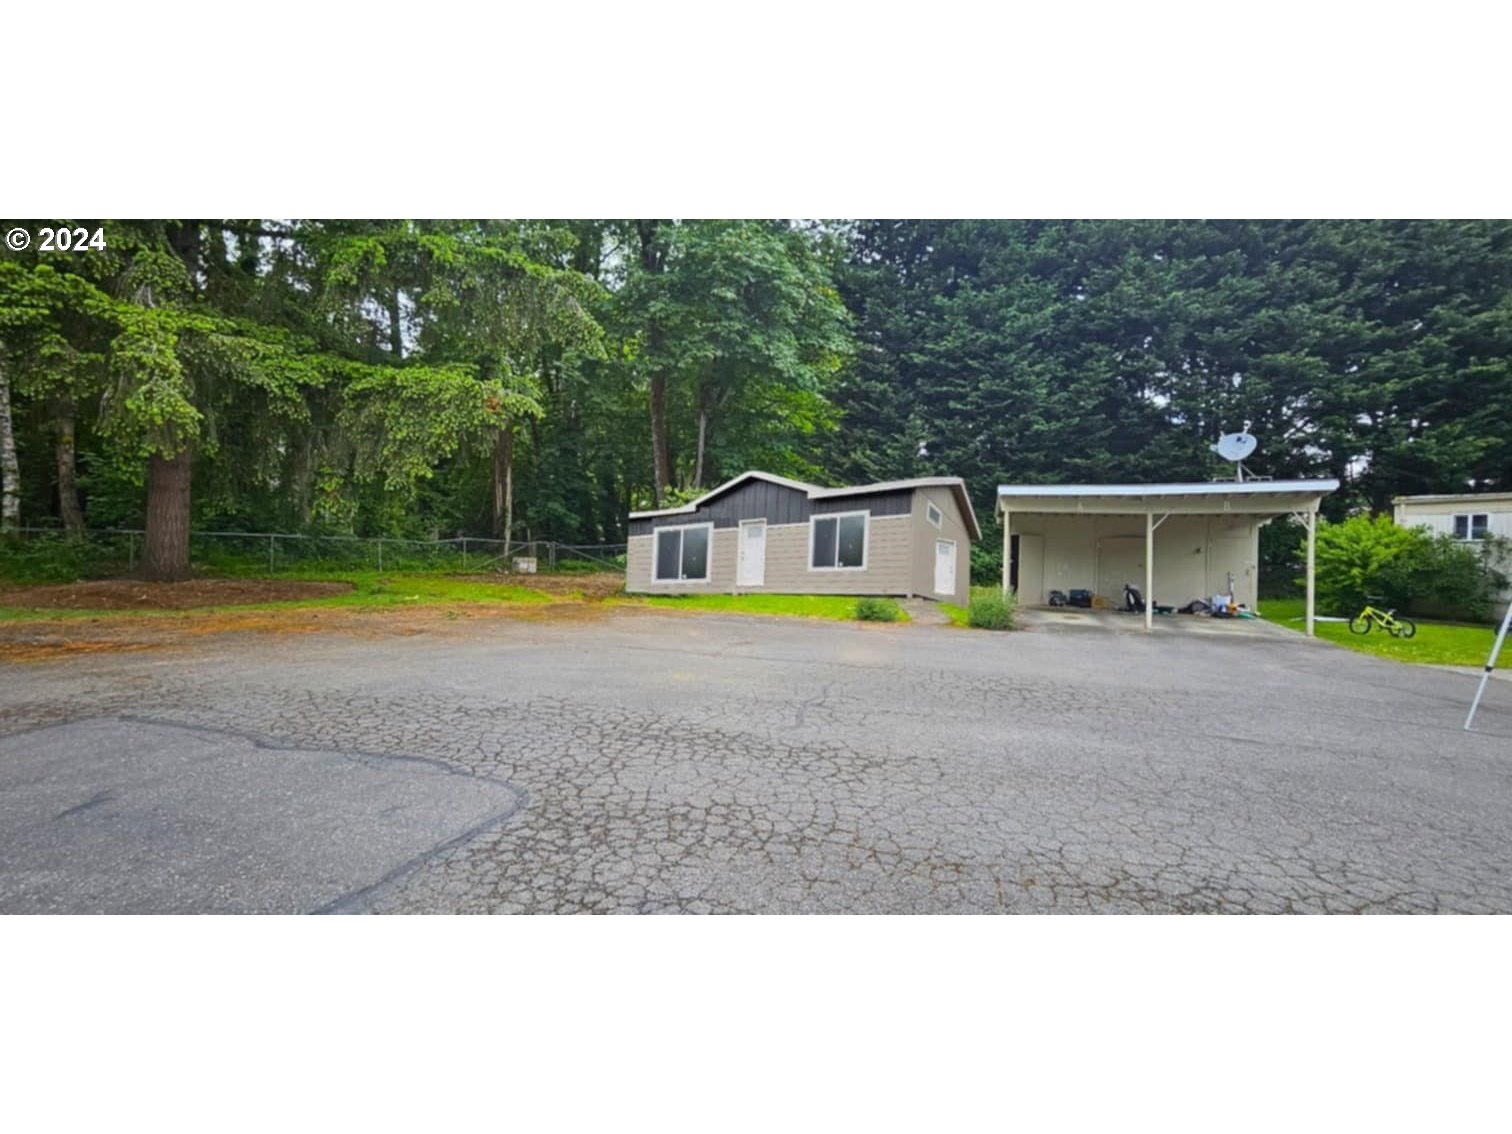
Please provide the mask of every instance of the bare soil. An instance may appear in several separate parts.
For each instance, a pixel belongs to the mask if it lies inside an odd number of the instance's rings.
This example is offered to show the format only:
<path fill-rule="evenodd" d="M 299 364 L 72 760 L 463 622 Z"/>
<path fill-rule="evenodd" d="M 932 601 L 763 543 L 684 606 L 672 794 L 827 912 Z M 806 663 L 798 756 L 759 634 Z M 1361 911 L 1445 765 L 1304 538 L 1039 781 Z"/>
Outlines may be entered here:
<path fill-rule="evenodd" d="M 20 587 L 0 586 L 0 605 L 44 609 L 147 610 L 185 610 L 204 607 L 241 605 L 325 597 L 350 592 L 352 585 L 344 582 L 313 582 L 292 580 L 207 578 L 168 583 L 120 579 Z"/>

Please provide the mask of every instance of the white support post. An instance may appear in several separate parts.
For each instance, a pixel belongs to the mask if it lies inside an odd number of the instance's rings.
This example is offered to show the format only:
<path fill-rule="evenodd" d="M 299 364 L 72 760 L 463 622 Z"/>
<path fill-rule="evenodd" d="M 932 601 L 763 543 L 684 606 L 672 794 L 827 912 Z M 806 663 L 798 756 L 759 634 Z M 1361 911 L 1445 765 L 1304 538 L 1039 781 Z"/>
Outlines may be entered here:
<path fill-rule="evenodd" d="M 1308 511 L 1306 520 L 1307 538 L 1305 634 L 1309 637 L 1315 637 L 1315 538 L 1317 519 L 1317 512 L 1315 508 Z"/>
<path fill-rule="evenodd" d="M 1147 511 L 1145 562 L 1144 612 L 1145 630 L 1152 630 L 1153 622 L 1153 554 L 1154 524 L 1153 513 Z"/>
<path fill-rule="evenodd" d="M 1509 624 L 1512 624 L 1512 605 L 1510 603 L 1494 641 L 1491 652 L 1486 663 L 1477 691 L 1464 724 L 1464 730 L 1470 730 L 1475 715 L 1489 679 L 1494 671 L 1497 660 L 1508 632 Z"/>
<path fill-rule="evenodd" d="M 1012 556 L 1010 511 L 1005 505 L 1002 510 L 1003 541 L 1002 550 L 1002 590 L 1005 597 L 1010 589 Z"/>

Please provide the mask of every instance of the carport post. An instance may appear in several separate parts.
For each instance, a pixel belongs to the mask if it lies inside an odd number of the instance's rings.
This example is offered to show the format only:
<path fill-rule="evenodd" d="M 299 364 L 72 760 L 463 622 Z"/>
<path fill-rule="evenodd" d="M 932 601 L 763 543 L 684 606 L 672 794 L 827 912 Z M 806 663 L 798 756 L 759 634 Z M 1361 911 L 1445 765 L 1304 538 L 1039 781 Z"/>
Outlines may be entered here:
<path fill-rule="evenodd" d="M 1306 636 L 1311 637 L 1315 636 L 1315 534 L 1317 518 L 1316 508 L 1306 514 L 1307 540 L 1306 583 L 1306 607 L 1305 630 Z"/>
<path fill-rule="evenodd" d="M 1153 625 L 1153 552 L 1154 522 L 1152 512 L 1147 510 L 1145 570 L 1144 609 L 1144 619 L 1146 631 L 1151 630 Z"/>
<path fill-rule="evenodd" d="M 1005 504 L 1002 509 L 1003 542 L 1002 547 L 1002 591 L 1005 597 L 1010 588 L 1011 572 L 1011 545 L 1010 512 Z"/>

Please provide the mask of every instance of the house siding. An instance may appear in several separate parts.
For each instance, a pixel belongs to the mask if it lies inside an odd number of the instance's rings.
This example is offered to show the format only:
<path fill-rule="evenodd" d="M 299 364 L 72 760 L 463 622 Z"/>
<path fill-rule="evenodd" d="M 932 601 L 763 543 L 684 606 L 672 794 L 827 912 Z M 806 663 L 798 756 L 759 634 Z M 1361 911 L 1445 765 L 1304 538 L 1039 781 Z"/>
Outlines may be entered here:
<path fill-rule="evenodd" d="M 712 537 L 709 581 L 701 583 L 659 583 L 653 582 L 654 534 L 630 536 L 628 544 L 626 590 L 632 593 L 679 594 L 722 593 L 793 593 L 905 595 L 911 593 L 911 535 L 914 526 L 911 515 L 870 515 L 865 568 L 857 570 L 810 570 L 809 565 L 809 523 L 768 523 L 764 585 L 757 587 L 736 587 L 739 528 L 733 526 L 715 529 Z M 828 509 L 824 512 L 864 510 L 853 498 L 850 508 Z M 683 518 L 683 523 L 708 522 L 691 515 Z"/>
<path fill-rule="evenodd" d="M 911 593 L 965 606 L 969 601 L 970 569 L 972 541 L 954 492 L 947 487 L 913 489 L 911 513 L 913 528 L 910 563 Z M 939 594 L 934 589 L 935 545 L 937 539 L 948 539 L 956 542 L 956 588 L 953 594 Z M 942 516 L 941 528 L 937 529 L 929 523 L 927 512 L 931 503 L 941 510 Z"/>

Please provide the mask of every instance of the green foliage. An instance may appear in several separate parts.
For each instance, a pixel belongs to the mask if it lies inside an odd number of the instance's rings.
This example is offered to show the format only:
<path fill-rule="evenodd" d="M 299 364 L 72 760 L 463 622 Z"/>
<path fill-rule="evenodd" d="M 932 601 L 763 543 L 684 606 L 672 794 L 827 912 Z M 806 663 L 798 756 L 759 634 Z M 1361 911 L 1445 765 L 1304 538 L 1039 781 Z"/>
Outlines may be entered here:
<path fill-rule="evenodd" d="M 679 596 L 651 596 L 633 595 L 611 601 L 635 605 L 687 610 L 705 610 L 729 613 L 790 616 L 850 621 L 856 618 L 856 601 L 851 597 L 834 595 L 724 594 L 702 594 Z M 903 621 L 908 621 L 906 612 L 900 612 Z"/>
<path fill-rule="evenodd" d="M 967 624 L 974 628 L 993 630 L 1010 630 L 1015 628 L 1017 612 L 1017 596 L 1011 591 L 1005 594 L 1000 587 L 978 586 L 971 589 L 969 604 L 967 608 Z"/>
<path fill-rule="evenodd" d="M 1387 516 L 1368 517 L 1360 514 L 1338 523 L 1319 522 L 1316 540 L 1316 583 L 1320 610 L 1339 615 L 1353 615 L 1367 602 L 1367 596 L 1379 596 L 1378 604 L 1406 611 L 1433 610 L 1456 618 L 1485 619 L 1496 592 L 1507 582 L 1497 565 L 1505 553 L 1500 540 L 1484 540 L 1470 546 L 1446 534 L 1433 534 L 1426 527 L 1401 528 Z"/>
<path fill-rule="evenodd" d="M 860 621 L 895 622 L 902 620 L 904 612 L 894 599 L 876 596 L 865 596 L 858 599 L 855 604 L 855 618 Z"/>

